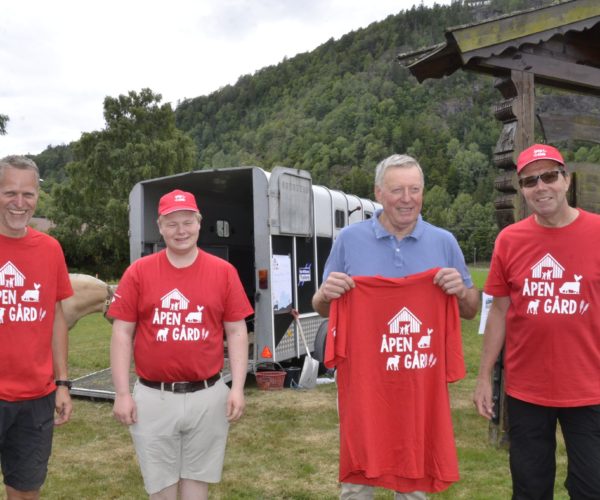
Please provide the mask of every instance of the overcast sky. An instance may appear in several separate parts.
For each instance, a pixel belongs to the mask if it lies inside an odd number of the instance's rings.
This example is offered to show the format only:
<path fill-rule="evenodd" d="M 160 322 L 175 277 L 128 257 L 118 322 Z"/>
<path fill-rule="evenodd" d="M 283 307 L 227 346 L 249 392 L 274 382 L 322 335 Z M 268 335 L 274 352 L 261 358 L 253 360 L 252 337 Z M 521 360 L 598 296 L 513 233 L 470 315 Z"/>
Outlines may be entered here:
<path fill-rule="evenodd" d="M 333 37 L 337 40 L 343 35 L 422 3 L 430 7 L 435 1 L 394 0 L 55 0 L 0 0 L 0 114 L 9 115 L 7 135 L 0 136 L 0 158 L 10 154 L 38 154 L 49 145 L 67 144 L 80 138 L 81 133 L 104 129 L 103 101 L 106 96 L 116 97 L 131 90 L 138 92 L 146 87 L 163 96 L 163 102 L 171 102 L 175 109 L 178 100 L 206 95 L 228 84 L 234 84 L 240 75 L 253 73 L 263 67 L 276 64 L 299 53 L 310 51 Z M 450 4 L 450 0 L 436 0 L 436 4 Z"/>

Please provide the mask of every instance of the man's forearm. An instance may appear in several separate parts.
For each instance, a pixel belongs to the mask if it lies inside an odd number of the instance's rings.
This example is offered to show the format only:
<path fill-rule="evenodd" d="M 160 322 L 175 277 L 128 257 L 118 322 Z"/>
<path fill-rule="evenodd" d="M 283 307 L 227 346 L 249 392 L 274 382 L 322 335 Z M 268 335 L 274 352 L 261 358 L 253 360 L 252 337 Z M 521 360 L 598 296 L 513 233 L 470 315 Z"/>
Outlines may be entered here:
<path fill-rule="evenodd" d="M 110 353 L 111 368 L 113 383 L 116 394 L 125 394 L 130 392 L 129 376 L 132 354 L 132 336 L 128 331 L 119 327 L 116 321 L 113 325 L 113 332 L 111 340 Z"/>
<path fill-rule="evenodd" d="M 226 326 L 226 333 L 228 354 L 232 379 L 232 388 L 238 388 L 243 389 L 245 383 L 248 366 L 248 336 L 245 322 L 242 321 L 240 324 L 231 324 Z"/>
<path fill-rule="evenodd" d="M 314 294 L 312 300 L 312 306 L 315 311 L 322 317 L 328 317 L 330 310 L 330 303 L 325 296 L 321 288 Z"/>
<path fill-rule="evenodd" d="M 459 312 L 460 316 L 465 319 L 473 319 L 476 315 L 479 309 L 480 305 L 480 295 L 479 291 L 476 287 L 466 288 L 466 292 L 463 298 L 458 298 Z"/>
<path fill-rule="evenodd" d="M 52 347 L 53 365 L 54 375 L 55 379 L 65 380 L 68 379 L 68 330 L 60 302 L 57 302 L 55 309 L 55 315 L 53 325 Z"/>

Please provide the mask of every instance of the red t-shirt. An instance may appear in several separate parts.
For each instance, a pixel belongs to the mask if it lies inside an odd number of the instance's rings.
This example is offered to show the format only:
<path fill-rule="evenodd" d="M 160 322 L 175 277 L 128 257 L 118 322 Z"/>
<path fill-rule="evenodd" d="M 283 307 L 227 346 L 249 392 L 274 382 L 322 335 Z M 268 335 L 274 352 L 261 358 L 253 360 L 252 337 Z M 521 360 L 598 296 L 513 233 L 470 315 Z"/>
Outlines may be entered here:
<path fill-rule="evenodd" d="M 447 383 L 461 379 L 465 374 L 457 298 L 446 294 L 432 282 L 437 269 L 402 278 L 353 277 L 356 287 L 331 304 L 325 360 L 327 366 L 337 368 L 340 427 L 340 462 L 339 481 L 383 487 L 403 492 L 421 491 L 432 492 L 442 491 L 459 479 L 457 456 L 454 440 Z"/>
<path fill-rule="evenodd" d="M 137 323 L 134 341 L 134 355 L 136 371 L 139 376 L 149 380 L 166 382 L 203 380 L 215 375 L 223 368 L 224 359 L 223 338 L 224 331 L 223 322 L 233 322 L 242 320 L 253 312 L 236 270 L 230 263 L 200 250 L 197 258 L 191 266 L 184 268 L 172 267 L 164 250 L 137 260 L 126 270 L 115 293 L 115 298 L 108 311 L 109 316 L 125 321 Z"/>
<path fill-rule="evenodd" d="M 29 227 L 24 238 L 11 238 L 0 235 L 0 399 L 10 401 L 34 399 L 47 395 L 55 389 L 52 349 L 52 337 L 56 303 L 73 295 L 63 252 L 58 242 L 53 238 Z"/>
<path fill-rule="evenodd" d="M 600 289 L 600 216 L 580 210 L 577 219 L 567 226 L 560 228 L 549 228 L 538 225 L 533 215 L 506 228 L 497 237 L 489 274 L 484 289 L 491 296 L 510 296 L 510 306 L 507 313 L 504 362 L 506 378 L 505 387 L 507 394 L 524 401 L 544 406 L 565 407 L 600 404 Z"/>

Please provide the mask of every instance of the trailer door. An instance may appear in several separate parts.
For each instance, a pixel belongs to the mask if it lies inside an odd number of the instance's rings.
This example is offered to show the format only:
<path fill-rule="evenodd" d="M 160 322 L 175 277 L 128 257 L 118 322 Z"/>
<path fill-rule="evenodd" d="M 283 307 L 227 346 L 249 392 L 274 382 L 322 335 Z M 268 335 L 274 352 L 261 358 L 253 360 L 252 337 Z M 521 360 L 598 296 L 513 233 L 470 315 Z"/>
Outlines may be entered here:
<path fill-rule="evenodd" d="M 315 266 L 314 251 L 314 235 L 312 180 L 309 172 L 283 167 L 275 167 L 270 174 L 268 187 L 269 225 L 271 248 L 271 257 L 270 277 L 272 301 L 271 318 L 273 329 L 273 354 L 275 360 L 282 361 L 298 356 L 301 351 L 290 312 L 292 308 L 299 310 L 301 314 L 314 314 L 310 305 L 310 299 L 315 290 L 312 272 Z"/>
<path fill-rule="evenodd" d="M 312 184 L 310 173 L 306 171 L 281 167 L 275 167 L 271 173 L 269 181 L 269 207 L 271 235 L 282 235 L 312 237 L 313 232 L 312 223 L 313 219 Z"/>

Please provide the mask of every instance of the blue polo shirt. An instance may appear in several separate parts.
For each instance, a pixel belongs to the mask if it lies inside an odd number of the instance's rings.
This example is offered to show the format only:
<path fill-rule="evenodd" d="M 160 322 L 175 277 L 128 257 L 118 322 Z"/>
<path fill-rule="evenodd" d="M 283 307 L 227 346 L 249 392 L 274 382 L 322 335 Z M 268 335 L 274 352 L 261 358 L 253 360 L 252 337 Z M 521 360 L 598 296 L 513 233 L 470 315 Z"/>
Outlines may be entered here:
<path fill-rule="evenodd" d="M 420 214 L 411 234 L 399 240 L 382 226 L 378 218 L 383 209 L 379 209 L 371 219 L 349 225 L 341 231 L 333 246 L 324 268 L 323 281 L 332 271 L 343 272 L 351 276 L 369 276 L 402 277 L 422 272 L 437 267 L 446 267 L 458 269 L 466 286 L 470 288 L 473 284 L 461 250 L 455 237 L 448 231 L 425 222 Z"/>

